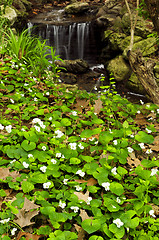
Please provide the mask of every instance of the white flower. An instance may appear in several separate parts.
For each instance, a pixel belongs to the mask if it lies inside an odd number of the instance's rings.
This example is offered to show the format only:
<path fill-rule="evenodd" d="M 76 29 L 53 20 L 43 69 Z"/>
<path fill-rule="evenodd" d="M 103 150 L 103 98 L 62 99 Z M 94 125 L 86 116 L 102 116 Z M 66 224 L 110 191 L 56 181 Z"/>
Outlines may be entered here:
<path fill-rule="evenodd" d="M 154 213 L 154 210 L 150 210 L 149 212 L 150 216 L 154 217 L 155 218 L 156 217 Z"/>
<path fill-rule="evenodd" d="M 81 138 L 82 141 L 85 141 L 87 139 L 85 138 Z"/>
<path fill-rule="evenodd" d="M 32 158 L 30 157 L 34 158 L 35 157 L 31 154 L 28 154 L 28 158 Z"/>
<path fill-rule="evenodd" d="M 147 128 L 145 130 L 149 133 L 153 132 Z"/>
<path fill-rule="evenodd" d="M 57 162 L 55 159 L 51 159 L 51 162 L 54 164 L 58 163 Z"/>
<path fill-rule="evenodd" d="M 48 189 L 50 187 L 51 183 L 52 182 L 45 182 L 47 183 L 43 183 L 43 187 L 44 189 Z"/>
<path fill-rule="evenodd" d="M 32 91 L 29 87 L 28 90 L 29 92 L 33 92 Z"/>
<path fill-rule="evenodd" d="M 144 143 L 140 143 L 137 145 L 139 145 L 141 149 L 145 149 Z"/>
<path fill-rule="evenodd" d="M 96 86 L 95 85 L 94 90 L 98 90 Z"/>
<path fill-rule="evenodd" d="M 23 127 L 21 130 L 22 131 L 24 131 L 22 132 L 26 131 Z"/>
<path fill-rule="evenodd" d="M 139 109 L 137 112 L 137 114 L 140 114 L 141 113 Z"/>
<path fill-rule="evenodd" d="M 62 154 L 61 158 L 65 158 L 64 154 L 63 156 Z"/>
<path fill-rule="evenodd" d="M 46 150 L 46 146 L 42 146 L 42 150 L 45 151 Z"/>
<path fill-rule="evenodd" d="M 96 142 L 93 143 L 96 145 L 98 144 L 98 139 Z"/>
<path fill-rule="evenodd" d="M 14 103 L 14 100 L 12 99 L 10 99 L 11 103 L 15 104 Z"/>
<path fill-rule="evenodd" d="M 119 197 L 116 198 L 117 203 L 120 203 L 121 201 Z"/>
<path fill-rule="evenodd" d="M 35 96 L 34 99 L 35 102 L 38 101 L 38 100 Z"/>
<path fill-rule="evenodd" d="M 16 160 L 16 159 L 13 160 L 9 163 L 12 164 L 17 161 Z"/>
<path fill-rule="evenodd" d="M 157 168 L 153 168 L 152 170 L 151 168 L 151 172 L 150 176 L 153 176 L 157 174 L 158 170 Z"/>
<path fill-rule="evenodd" d="M 79 209 L 79 207 L 75 206 L 71 206 L 70 209 L 75 211 L 73 212 L 76 213 L 77 213 Z"/>
<path fill-rule="evenodd" d="M 24 161 L 22 164 L 23 164 L 24 168 L 28 168 L 29 166 L 29 164 Z"/>
<path fill-rule="evenodd" d="M 63 181 L 64 185 L 67 185 L 67 183 L 69 179 L 64 179 Z"/>
<path fill-rule="evenodd" d="M 60 206 L 63 210 L 66 206 L 66 203 L 62 203 L 61 199 L 59 202 L 59 208 Z"/>
<path fill-rule="evenodd" d="M 49 117 L 49 120 L 52 121 L 52 117 Z"/>
<path fill-rule="evenodd" d="M 11 231 L 11 235 L 15 235 L 15 233 L 17 230 L 17 228 L 13 228 Z"/>
<path fill-rule="evenodd" d="M 41 128 L 45 129 L 46 127 L 47 126 L 42 123 L 44 122 L 40 122 L 39 124 Z"/>
<path fill-rule="evenodd" d="M 78 146 L 80 149 L 84 149 L 84 146 L 80 143 L 79 142 Z"/>
<path fill-rule="evenodd" d="M 69 143 L 69 145 L 72 150 L 76 150 L 76 145 L 78 144 L 74 143 Z"/>
<path fill-rule="evenodd" d="M 127 148 L 129 153 L 132 153 L 133 151 L 134 150 L 130 147 Z"/>
<path fill-rule="evenodd" d="M 92 199 L 92 197 L 88 197 L 86 202 L 88 206 L 89 204 L 90 206 L 90 203 Z"/>
<path fill-rule="evenodd" d="M 40 166 L 40 170 L 44 173 L 46 172 L 47 168 L 46 166 L 42 166 L 41 168 Z"/>
<path fill-rule="evenodd" d="M 48 92 L 46 92 L 46 95 L 49 96 L 51 94 Z"/>
<path fill-rule="evenodd" d="M 8 218 L 6 219 L 0 220 L 0 223 L 5 224 L 9 222 L 10 220 L 10 218 Z"/>
<path fill-rule="evenodd" d="M 34 127 L 37 132 L 40 132 L 40 127 L 36 125 Z"/>
<path fill-rule="evenodd" d="M 34 118 L 32 121 L 32 123 L 40 123 L 42 121 L 38 118 Z"/>
<path fill-rule="evenodd" d="M 61 132 L 63 131 L 57 130 L 55 132 L 56 136 L 57 134 L 56 138 L 61 138 L 64 134 Z"/>
<path fill-rule="evenodd" d="M 117 168 L 115 167 L 111 170 L 112 174 L 117 175 L 117 171 L 116 173 Z"/>
<path fill-rule="evenodd" d="M 112 133 L 114 133 L 111 131 L 113 130 L 109 128 L 109 132 Z"/>
<path fill-rule="evenodd" d="M 143 106 L 144 102 L 141 100 L 140 101 L 140 102 Z"/>
<path fill-rule="evenodd" d="M 9 133 L 11 133 L 12 126 L 10 125 L 9 125 L 5 127 L 6 131 Z"/>
<path fill-rule="evenodd" d="M 82 177 L 84 177 L 85 174 L 86 173 L 81 170 L 79 170 L 75 173 Z"/>
<path fill-rule="evenodd" d="M 72 111 L 71 113 L 73 116 L 77 116 L 77 112 L 76 111 Z"/>
<path fill-rule="evenodd" d="M 78 184 L 76 187 L 75 185 L 76 191 L 81 191 L 82 190 L 82 186 L 81 188 Z"/>
<path fill-rule="evenodd" d="M 96 139 L 93 137 L 88 140 L 90 141 L 94 141 Z"/>
<path fill-rule="evenodd" d="M 159 114 L 159 109 L 157 109 L 157 113 Z"/>
<path fill-rule="evenodd" d="M 0 130 L 3 130 L 4 128 L 4 127 L 1 123 L 0 125 Z"/>
<path fill-rule="evenodd" d="M 113 223 L 117 225 L 118 229 L 119 228 L 125 224 L 118 218 L 115 220 L 113 220 Z"/>
<path fill-rule="evenodd" d="M 104 182 L 103 184 L 102 182 L 102 187 L 104 187 L 106 191 L 109 191 L 110 189 L 110 183 L 108 182 Z"/>
<path fill-rule="evenodd" d="M 118 144 L 117 140 L 115 140 L 113 141 L 114 145 L 117 145 Z"/>
<path fill-rule="evenodd" d="M 62 155 L 59 151 L 57 154 L 56 152 L 56 156 L 57 158 L 61 158 L 61 154 Z"/>
<path fill-rule="evenodd" d="M 147 149 L 146 154 L 151 154 L 152 152 L 152 150 L 151 149 Z"/>

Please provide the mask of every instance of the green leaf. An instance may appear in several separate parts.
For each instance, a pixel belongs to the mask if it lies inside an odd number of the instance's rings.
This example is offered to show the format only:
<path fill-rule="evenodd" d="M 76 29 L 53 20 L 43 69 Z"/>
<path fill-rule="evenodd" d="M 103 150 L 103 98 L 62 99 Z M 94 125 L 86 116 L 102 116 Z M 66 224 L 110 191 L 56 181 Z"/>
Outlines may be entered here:
<path fill-rule="evenodd" d="M 67 118 L 63 118 L 61 121 L 61 125 L 64 126 L 71 126 L 72 125 L 71 121 Z"/>
<path fill-rule="evenodd" d="M 98 236 L 94 235 L 90 237 L 89 240 L 105 240 L 100 236 Z"/>
<path fill-rule="evenodd" d="M 87 162 L 91 162 L 94 161 L 94 158 L 90 156 L 85 156 L 81 155 L 82 159 Z"/>
<path fill-rule="evenodd" d="M 114 223 L 109 226 L 109 230 L 114 233 L 117 238 L 122 239 L 125 233 L 125 230 L 123 226 L 122 225 L 119 229 Z"/>
<path fill-rule="evenodd" d="M 70 164 L 78 164 L 82 161 L 80 159 L 76 158 L 71 158 L 70 160 Z"/>
<path fill-rule="evenodd" d="M 82 228 L 89 234 L 93 233 L 94 232 L 95 232 L 101 228 L 101 224 L 100 224 L 99 220 L 97 220 L 87 219 L 83 221 L 82 224 Z"/>
<path fill-rule="evenodd" d="M 23 181 L 21 185 L 23 192 L 26 193 L 32 191 L 34 189 L 34 185 L 30 182 L 27 181 Z"/>
<path fill-rule="evenodd" d="M 34 183 L 43 183 L 47 182 L 47 175 L 43 174 L 39 172 L 35 172 L 31 174 L 30 175 L 30 181 L 32 181 Z"/>
<path fill-rule="evenodd" d="M 119 211 L 120 207 L 117 203 L 117 202 L 109 198 L 104 197 L 104 207 L 105 205 L 110 212 L 115 212 Z"/>
<path fill-rule="evenodd" d="M 111 141 L 113 140 L 113 135 L 110 133 L 106 131 L 105 132 L 101 132 L 99 136 L 99 142 L 104 145 L 106 145 Z"/>
<path fill-rule="evenodd" d="M 24 150 L 29 151 L 34 150 L 36 148 L 36 144 L 33 142 L 29 142 L 28 140 L 24 140 L 21 145 Z"/>
<path fill-rule="evenodd" d="M 112 182 L 110 185 L 110 191 L 115 194 L 119 196 L 123 194 L 124 193 L 124 189 L 122 185 L 121 184 L 116 182 Z"/>
<path fill-rule="evenodd" d="M 83 131 L 82 132 L 80 135 L 81 138 L 89 138 L 94 134 L 93 131 L 94 130 L 88 129 L 87 129 Z"/>
<path fill-rule="evenodd" d="M 140 142 L 143 143 L 145 143 L 152 144 L 154 140 L 153 136 L 146 133 L 147 132 L 139 131 L 137 135 L 135 135 L 135 139 Z"/>

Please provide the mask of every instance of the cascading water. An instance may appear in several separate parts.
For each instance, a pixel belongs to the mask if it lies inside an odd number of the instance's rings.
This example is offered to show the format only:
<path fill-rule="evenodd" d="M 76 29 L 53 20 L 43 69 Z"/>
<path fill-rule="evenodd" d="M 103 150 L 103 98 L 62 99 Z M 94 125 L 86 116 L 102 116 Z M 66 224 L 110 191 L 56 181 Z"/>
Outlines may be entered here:
<path fill-rule="evenodd" d="M 34 26 L 35 27 L 31 30 L 33 34 L 35 34 L 44 39 L 47 39 L 47 44 L 54 47 L 56 50 L 56 55 L 60 55 L 61 58 L 64 59 L 72 60 L 77 59 L 83 59 L 87 61 L 88 63 L 93 64 L 97 63 L 98 58 L 99 54 L 99 47 L 98 40 L 99 34 L 95 31 L 97 31 L 94 27 L 93 23 L 91 21 L 81 22 L 66 22 L 61 23 L 61 19 L 56 12 L 56 20 L 54 20 L 55 21 L 51 23 L 47 21 L 46 22 L 47 18 L 43 19 L 43 22 L 37 21 L 33 21 L 33 23 L 28 23 L 28 27 Z"/>

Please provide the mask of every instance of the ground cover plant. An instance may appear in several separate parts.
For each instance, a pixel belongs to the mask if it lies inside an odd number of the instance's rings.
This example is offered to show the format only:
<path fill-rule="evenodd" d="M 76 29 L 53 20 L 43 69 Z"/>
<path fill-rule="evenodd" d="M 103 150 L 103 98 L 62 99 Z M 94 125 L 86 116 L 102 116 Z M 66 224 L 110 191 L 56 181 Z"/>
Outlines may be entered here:
<path fill-rule="evenodd" d="M 56 66 L 53 61 L 52 66 L 53 74 L 47 71 L 42 71 L 38 74 L 39 65 L 34 65 L 35 71 L 31 72 L 30 65 L 10 51 L 9 47 L 2 51 L 2 58 L 0 62 L 0 184 L 0 238 L 4 240 L 16 239 L 27 240 L 31 239 L 66 240 L 87 239 L 91 240 L 120 239 L 134 239 L 155 240 L 159 239 L 159 220 L 158 216 L 159 210 L 158 169 L 159 133 L 159 107 L 150 103 L 144 104 L 142 100 L 140 104 L 131 103 L 126 99 L 121 97 L 115 90 L 113 79 L 110 79 L 110 86 L 103 86 L 94 93 L 89 94 L 85 91 L 76 90 L 72 91 L 60 83 Z M 55 61 L 54 52 L 51 50 Z"/>

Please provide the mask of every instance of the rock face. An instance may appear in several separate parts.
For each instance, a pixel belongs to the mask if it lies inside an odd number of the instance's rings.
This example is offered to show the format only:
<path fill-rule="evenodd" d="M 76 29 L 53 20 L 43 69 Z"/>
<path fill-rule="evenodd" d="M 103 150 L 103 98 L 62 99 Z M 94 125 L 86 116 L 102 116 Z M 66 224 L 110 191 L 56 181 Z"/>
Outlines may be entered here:
<path fill-rule="evenodd" d="M 89 9 L 89 4 L 87 3 L 79 2 L 75 2 L 71 4 L 70 4 L 65 7 L 65 12 L 68 14 L 79 14 L 85 12 Z"/>
<path fill-rule="evenodd" d="M 100 25 L 98 26 L 103 26 L 104 30 L 103 39 L 103 48 L 101 58 L 107 69 L 109 73 L 113 73 L 114 77 L 117 82 L 127 81 L 127 86 L 133 91 L 144 94 L 145 92 L 135 74 L 132 74 L 132 71 L 128 61 L 127 54 L 129 49 L 130 41 L 130 18 L 127 9 L 125 5 L 121 5 L 121 1 L 115 0 L 107 0 L 102 8 L 98 10 L 96 23 Z M 143 56 L 147 58 L 153 55 L 155 61 L 155 54 L 157 57 L 157 45 L 156 38 L 150 35 L 153 33 L 153 24 L 139 16 L 138 15 L 138 20 L 136 25 L 134 39 L 133 50 L 140 49 Z M 158 82 L 159 75 L 158 64 L 155 65 L 154 71 L 156 78 Z M 130 4 L 131 11 L 134 17 L 136 13 L 134 6 Z M 147 37 L 148 34 L 152 37 Z"/>
<path fill-rule="evenodd" d="M 5 9 L 5 14 L 2 14 L 2 18 L 4 18 L 8 19 L 11 25 L 13 25 L 14 24 L 16 20 L 18 15 L 17 14 L 15 10 L 11 7 L 7 6 Z M 1 11 L 3 11 L 4 7 L 3 5 L 1 6 L 0 7 L 1 7 Z"/>
<path fill-rule="evenodd" d="M 89 66 L 87 62 L 81 59 L 78 59 L 74 60 L 70 60 L 56 61 L 56 65 L 57 65 L 62 68 L 63 68 L 68 72 L 75 73 L 73 74 L 78 74 L 86 72 L 89 68 Z"/>

